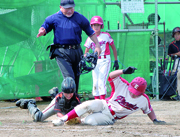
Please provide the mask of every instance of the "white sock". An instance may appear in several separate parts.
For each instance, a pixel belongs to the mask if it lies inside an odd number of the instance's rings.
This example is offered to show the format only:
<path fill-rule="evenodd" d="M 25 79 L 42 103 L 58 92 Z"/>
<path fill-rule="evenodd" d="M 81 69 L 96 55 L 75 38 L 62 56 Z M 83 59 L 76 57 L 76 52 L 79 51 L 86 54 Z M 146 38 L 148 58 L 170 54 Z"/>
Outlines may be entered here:
<path fill-rule="evenodd" d="M 67 121 L 68 117 L 68 115 L 66 115 L 61 118 L 64 122 Z"/>

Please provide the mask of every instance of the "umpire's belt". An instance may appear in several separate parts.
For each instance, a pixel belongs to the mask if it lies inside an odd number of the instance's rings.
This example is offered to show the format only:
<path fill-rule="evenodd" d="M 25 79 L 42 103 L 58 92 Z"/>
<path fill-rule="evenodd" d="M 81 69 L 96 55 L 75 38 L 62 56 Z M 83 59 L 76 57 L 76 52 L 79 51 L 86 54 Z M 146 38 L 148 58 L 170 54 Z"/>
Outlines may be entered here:
<path fill-rule="evenodd" d="M 80 48 L 80 45 L 79 44 L 73 45 L 59 45 L 59 44 L 55 46 L 58 48 L 71 49 L 76 49 Z"/>
<path fill-rule="evenodd" d="M 79 44 L 75 45 L 64 45 L 56 44 L 52 44 L 48 46 L 46 50 L 50 49 L 48 48 L 54 49 L 58 48 L 71 49 L 76 49 L 80 48 L 80 45 Z"/>

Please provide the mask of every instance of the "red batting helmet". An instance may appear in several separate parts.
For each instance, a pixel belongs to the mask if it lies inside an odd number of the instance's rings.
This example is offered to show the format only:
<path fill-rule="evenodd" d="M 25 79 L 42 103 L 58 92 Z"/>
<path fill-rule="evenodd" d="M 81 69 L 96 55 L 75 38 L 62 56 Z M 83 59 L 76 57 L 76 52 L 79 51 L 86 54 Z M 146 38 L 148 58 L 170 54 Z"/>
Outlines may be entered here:
<path fill-rule="evenodd" d="M 180 27 L 175 27 L 172 32 L 172 36 L 173 38 L 176 32 L 180 32 Z"/>
<path fill-rule="evenodd" d="M 138 96 L 139 95 L 143 94 L 145 92 L 147 85 L 147 83 L 145 79 L 141 77 L 137 77 L 133 79 L 130 84 L 128 88 L 129 91 L 134 94 Z"/>
<path fill-rule="evenodd" d="M 91 18 L 90 25 L 97 24 L 103 25 L 100 27 L 103 29 L 104 28 L 103 19 L 99 16 L 94 16 Z"/>

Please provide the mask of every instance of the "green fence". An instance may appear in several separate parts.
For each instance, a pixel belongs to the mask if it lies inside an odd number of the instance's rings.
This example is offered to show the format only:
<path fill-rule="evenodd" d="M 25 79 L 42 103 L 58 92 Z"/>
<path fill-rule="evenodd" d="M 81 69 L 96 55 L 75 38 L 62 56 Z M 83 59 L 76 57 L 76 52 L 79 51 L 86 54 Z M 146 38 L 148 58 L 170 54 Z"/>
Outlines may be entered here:
<path fill-rule="evenodd" d="M 51 31 L 46 37 L 35 38 L 41 25 L 47 16 L 57 12 L 59 10 L 60 0 L 38 0 L 34 1 L 24 0 L 5 0 L 0 2 L 0 34 L 1 38 L 0 43 L 0 82 L 1 80 L 0 89 L 0 100 L 44 96 L 49 96 L 48 91 L 52 87 L 56 86 L 60 87 L 62 80 L 62 76 L 55 60 L 49 60 L 48 53 L 45 48 L 53 42 L 53 34 Z M 130 66 L 134 66 L 139 69 L 132 75 L 121 75 L 130 82 L 134 77 L 139 76 L 145 77 L 149 84 L 151 84 L 150 75 L 150 59 L 154 60 L 154 54 L 153 56 L 154 49 L 151 32 L 147 31 L 148 32 L 112 32 L 110 33 L 115 43 L 118 53 L 118 57 L 120 68 L 124 68 Z M 121 13 L 121 9 L 119 5 L 108 4 L 108 2 L 116 2 L 116 0 L 108 0 L 110 1 L 102 0 L 75 0 L 76 5 L 75 10 L 85 16 L 90 20 L 92 16 L 97 15 L 101 16 L 103 18 L 105 27 L 104 27 L 103 31 L 127 28 L 133 25 L 126 15 L 124 27 L 123 24 L 123 14 Z M 168 35 L 174 27 L 178 26 L 179 19 L 177 19 L 178 13 L 178 4 L 160 4 L 158 13 L 161 17 L 160 23 L 166 21 L 166 35 Z M 150 14 L 155 12 L 155 4 L 144 4 L 145 13 L 127 13 L 128 17 L 131 18 L 136 27 L 141 27 L 148 24 L 148 28 L 153 29 L 155 24 L 149 24 L 147 19 Z M 92 75 L 91 72 L 81 76 L 80 81 L 79 92 L 80 94 L 84 92 L 91 94 L 92 86 Z M 162 42 L 164 37 L 163 32 L 163 25 L 159 24 L 159 34 L 161 34 Z M 81 46 L 85 51 L 84 44 L 87 37 L 83 32 Z M 167 37 L 165 46 L 167 47 L 172 38 Z M 160 53 L 164 52 L 162 47 L 159 52 Z M 112 62 L 115 60 L 111 54 Z M 112 71 L 113 62 L 110 70 Z M 117 27 L 119 22 L 119 28 Z M 109 87 L 107 91 L 110 91 Z"/>

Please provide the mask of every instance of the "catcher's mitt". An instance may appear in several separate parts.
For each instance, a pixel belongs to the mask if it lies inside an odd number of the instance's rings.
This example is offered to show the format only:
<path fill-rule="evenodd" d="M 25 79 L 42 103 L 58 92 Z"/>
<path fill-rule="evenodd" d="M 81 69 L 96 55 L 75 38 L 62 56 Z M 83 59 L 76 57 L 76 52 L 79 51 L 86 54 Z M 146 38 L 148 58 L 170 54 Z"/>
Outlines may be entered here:
<path fill-rule="evenodd" d="M 83 74 L 88 73 L 95 68 L 97 63 L 98 57 L 98 53 L 97 52 L 95 53 L 86 53 L 86 56 L 82 55 L 81 57 L 81 61 L 79 63 L 79 70 L 78 75 L 79 75 Z"/>
<path fill-rule="evenodd" d="M 74 118 L 70 120 L 65 122 L 65 125 L 71 125 L 80 124 L 81 122 L 80 118 L 79 117 L 75 117 L 77 118 Z"/>

